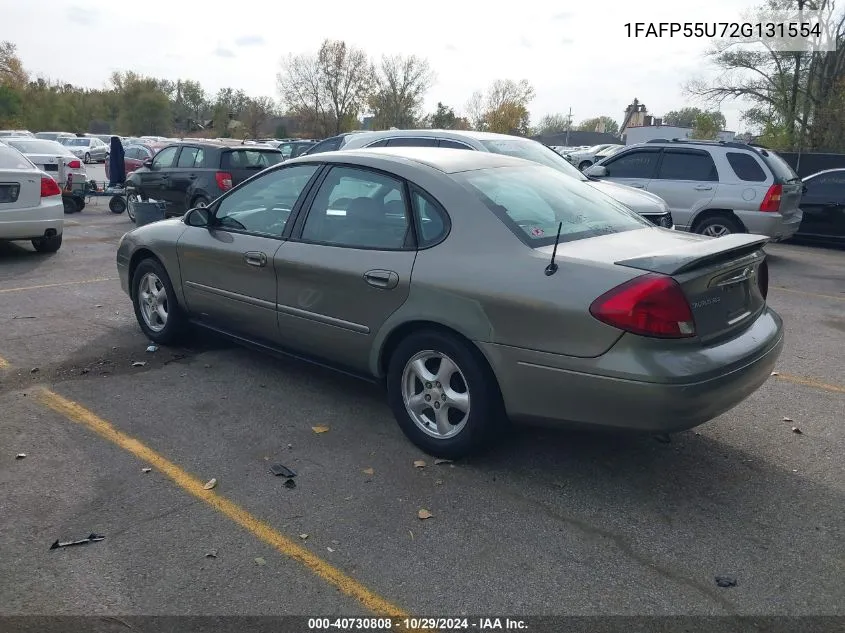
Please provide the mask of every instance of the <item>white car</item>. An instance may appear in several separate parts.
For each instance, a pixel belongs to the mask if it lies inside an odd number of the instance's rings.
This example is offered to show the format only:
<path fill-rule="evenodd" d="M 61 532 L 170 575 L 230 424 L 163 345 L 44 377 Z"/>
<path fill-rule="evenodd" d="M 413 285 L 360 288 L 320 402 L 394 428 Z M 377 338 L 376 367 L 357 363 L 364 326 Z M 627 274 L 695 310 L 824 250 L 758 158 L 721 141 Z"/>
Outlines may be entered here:
<path fill-rule="evenodd" d="M 58 251 L 62 243 L 64 216 L 64 207 L 60 188 L 56 181 L 38 168 L 22 154 L 13 148 L 3 145 L 0 149 L 0 240 L 7 241 L 25 240 L 31 242 L 36 251 L 43 253 L 52 253 Z"/>
<path fill-rule="evenodd" d="M 17 150 L 26 156 L 31 162 L 54 178 L 59 185 L 61 189 L 78 189 L 74 185 L 84 184 L 88 179 L 87 172 L 80 158 L 76 156 L 66 147 L 59 142 L 25 137 L 10 137 L 2 139 L 4 144 Z"/>
<path fill-rule="evenodd" d="M 598 153 L 615 146 L 620 147 L 624 147 L 624 145 L 618 144 L 601 144 L 576 151 L 570 152 L 565 156 L 569 162 L 582 171 L 593 164 L 597 161 L 596 156 Z"/>

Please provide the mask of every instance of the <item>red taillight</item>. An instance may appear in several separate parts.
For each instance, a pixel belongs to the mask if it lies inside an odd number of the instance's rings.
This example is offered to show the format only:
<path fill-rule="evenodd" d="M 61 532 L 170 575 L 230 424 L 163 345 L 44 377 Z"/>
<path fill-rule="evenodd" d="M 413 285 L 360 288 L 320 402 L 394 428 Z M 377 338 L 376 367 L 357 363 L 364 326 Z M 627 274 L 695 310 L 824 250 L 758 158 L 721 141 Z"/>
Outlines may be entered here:
<path fill-rule="evenodd" d="M 590 305 L 590 313 L 600 321 L 628 332 L 645 336 L 665 338 L 685 338 L 695 336 L 695 324 L 690 306 L 679 284 L 670 277 L 654 274 L 647 274 L 620 285 L 599 297 Z"/>
<path fill-rule="evenodd" d="M 53 178 L 45 176 L 42 176 L 41 181 L 41 198 L 52 197 L 52 196 L 61 195 L 61 191 L 59 186 Z"/>
<path fill-rule="evenodd" d="M 762 297 L 766 300 L 769 286 L 769 271 L 767 261 L 763 259 L 763 262 L 759 265 L 757 273 L 758 286 Z"/>
<path fill-rule="evenodd" d="M 783 188 L 781 184 L 775 184 L 769 188 L 760 206 L 760 211 L 765 212 L 775 212 L 779 211 Z"/>
<path fill-rule="evenodd" d="M 67 163 L 67 167 L 71 168 L 72 169 L 81 169 L 82 165 L 81 161 L 77 160 L 73 160 Z"/>
<path fill-rule="evenodd" d="M 232 188 L 233 185 L 232 176 L 229 172 L 216 172 L 215 177 L 216 182 L 218 186 L 222 191 L 226 191 Z"/>

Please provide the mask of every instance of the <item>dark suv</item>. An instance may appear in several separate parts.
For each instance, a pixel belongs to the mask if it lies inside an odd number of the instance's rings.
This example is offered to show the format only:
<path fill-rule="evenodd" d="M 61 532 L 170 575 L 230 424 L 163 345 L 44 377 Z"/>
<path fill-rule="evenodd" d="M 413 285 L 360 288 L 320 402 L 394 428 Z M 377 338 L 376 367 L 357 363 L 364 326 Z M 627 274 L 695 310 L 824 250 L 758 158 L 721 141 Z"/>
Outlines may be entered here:
<path fill-rule="evenodd" d="M 127 186 L 132 189 L 132 195 L 143 200 L 151 199 L 166 202 L 166 215 L 182 215 L 191 208 L 206 206 L 222 194 L 260 171 L 283 161 L 284 157 L 280 151 L 272 148 L 253 146 L 234 146 L 206 141 L 185 141 L 165 146 L 151 159 L 144 161 L 143 166 L 127 177 Z"/>

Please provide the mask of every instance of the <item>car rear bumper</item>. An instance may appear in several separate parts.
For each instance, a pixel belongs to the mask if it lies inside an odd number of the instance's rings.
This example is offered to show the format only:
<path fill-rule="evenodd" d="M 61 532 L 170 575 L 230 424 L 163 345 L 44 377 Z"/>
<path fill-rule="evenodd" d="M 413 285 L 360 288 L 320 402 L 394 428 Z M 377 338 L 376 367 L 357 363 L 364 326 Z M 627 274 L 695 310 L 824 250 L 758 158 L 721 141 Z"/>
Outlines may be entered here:
<path fill-rule="evenodd" d="M 596 359 L 579 359 L 493 344 L 479 344 L 497 375 L 508 414 L 514 420 L 549 422 L 563 425 L 663 433 L 686 430 L 721 415 L 743 401 L 769 378 L 783 347 L 782 321 L 776 313 L 767 308 L 750 327 L 732 339 L 706 347 L 681 345 L 673 351 L 665 345 L 642 345 L 643 338 L 626 335 L 607 353 Z"/>
<path fill-rule="evenodd" d="M 740 211 L 735 212 L 749 233 L 768 236 L 774 241 L 786 240 L 794 235 L 799 229 L 803 215 L 802 211 L 798 210 L 787 214 L 753 211 L 746 212 Z"/>
<path fill-rule="evenodd" d="M 0 239 L 7 240 L 24 240 L 41 237 L 51 230 L 58 234 L 62 234 L 64 219 L 64 206 L 61 196 L 56 196 L 42 201 L 38 206 L 22 209 L 0 211 Z"/>

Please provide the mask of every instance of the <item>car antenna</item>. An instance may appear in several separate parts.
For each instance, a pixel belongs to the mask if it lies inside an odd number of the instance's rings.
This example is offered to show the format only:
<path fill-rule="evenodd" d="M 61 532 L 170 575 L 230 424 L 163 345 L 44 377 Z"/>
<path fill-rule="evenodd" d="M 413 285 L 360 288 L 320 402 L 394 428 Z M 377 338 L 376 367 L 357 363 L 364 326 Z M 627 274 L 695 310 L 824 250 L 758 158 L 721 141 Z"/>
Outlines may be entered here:
<path fill-rule="evenodd" d="M 545 275 L 550 276 L 554 274 L 558 270 L 558 266 L 555 261 L 556 257 L 556 253 L 559 242 L 562 229 L 562 220 L 559 224 L 555 240 L 550 262 L 545 269 Z"/>

